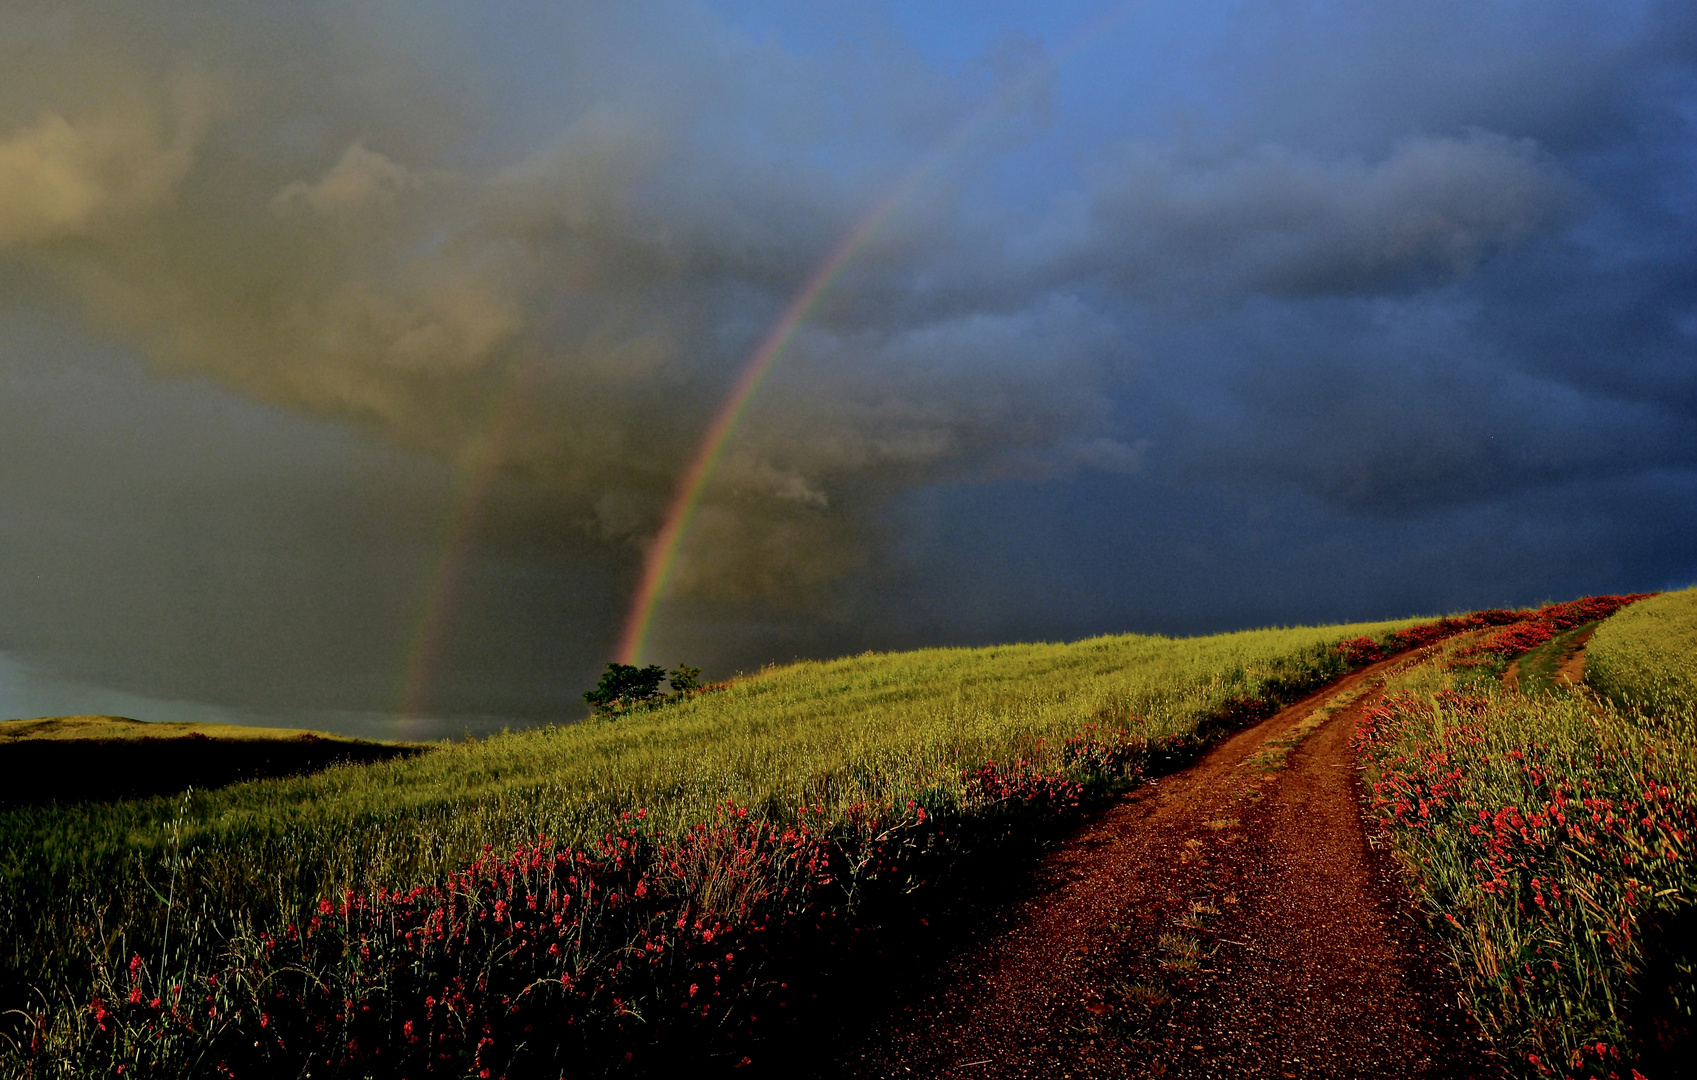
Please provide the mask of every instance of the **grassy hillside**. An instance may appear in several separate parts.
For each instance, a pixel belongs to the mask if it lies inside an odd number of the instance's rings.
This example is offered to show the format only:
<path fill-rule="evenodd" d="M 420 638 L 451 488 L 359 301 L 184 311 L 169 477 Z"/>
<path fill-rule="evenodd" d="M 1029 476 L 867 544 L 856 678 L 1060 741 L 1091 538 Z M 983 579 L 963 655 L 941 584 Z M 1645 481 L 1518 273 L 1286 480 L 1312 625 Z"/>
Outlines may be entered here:
<path fill-rule="evenodd" d="M 1126 739 L 1182 751 L 1210 734 L 1206 726 L 1245 699 L 1286 700 L 1345 669 L 1336 642 L 1405 626 L 1407 622 L 1268 630 L 1186 639 L 1128 635 L 1071 643 L 877 654 L 769 669 L 719 691 L 650 712 L 445 746 L 422 757 L 122 803 L 19 809 L 0 814 L 0 936 L 6 1007 L 21 1004 L 39 986 L 73 1010 L 87 999 L 89 965 L 116 971 L 130 955 L 144 956 L 149 970 L 204 971 L 226 942 L 261 927 L 308 921 L 322 898 L 442 881 L 486 850 L 510 851 L 545 834 L 566 845 L 588 845 L 640 807 L 652 836 L 678 836 L 728 802 L 754 809 L 751 818 L 793 823 L 804 804 L 824 820 L 855 816 L 855 806 L 893 807 L 918 794 L 935 807 L 966 800 L 984 762 L 1021 763 L 1022 774 L 1065 772 L 1065 741 L 1095 725 L 1127 729 Z"/>
<path fill-rule="evenodd" d="M 768 669 L 720 691 L 648 713 L 501 735 L 440 749 L 425 757 L 196 793 L 185 801 L 154 799 L 119 805 L 15 813 L 0 820 L 2 833 L 75 858 L 121 837 L 126 848 L 145 853 L 171 843 L 239 854 L 242 866 L 310 870 L 317 888 L 405 883 L 442 872 L 475 857 L 485 843 L 507 848 L 543 833 L 571 844 L 601 834 L 621 812 L 642 806 L 661 829 L 700 821 L 725 799 L 783 814 L 803 803 L 831 809 L 859 800 L 887 798 L 925 773 L 963 763 L 1019 757 L 1053 761 L 1062 740 L 1091 724 L 1133 724 L 1148 737 L 1193 732 L 1198 721 L 1229 701 L 1306 677 L 1339 639 L 1393 629 L 1405 622 L 1332 627 L 1265 630 L 1190 639 L 1129 635 L 1070 643 L 876 654 Z"/>
<path fill-rule="evenodd" d="M 1622 705 L 1637 706 L 1653 711 L 1697 717 L 1697 588 L 1690 588 L 1641 601 L 1602 623 L 1587 647 L 1586 682 Z"/>
<path fill-rule="evenodd" d="M 1518 863 L 1470 877 L 1479 829 L 1430 831 L 1426 815 L 1521 806 L 1548 794 L 1514 785 L 1560 775 L 1629 807 L 1652 795 L 1690 829 L 1690 748 L 1615 716 L 1599 726 L 1583 696 L 1505 693 L 1496 682 L 1516 656 L 1523 667 L 1638 597 L 1600 597 L 1525 612 L 1487 611 L 1449 620 L 1255 631 L 1190 639 L 1122 635 L 1074 643 L 876 654 L 772 669 L 652 710 L 436 748 L 426 755 L 156 798 L 0 811 L 0 949 L 0 1033 L 0 1074 L 166 1076 L 313 1072 L 321 1076 L 618 1074 L 736 1060 L 782 1024 L 798 977 L 825 990 L 860 941 L 885 941 L 898 953 L 935 934 L 921 918 L 938 879 L 1004 871 L 1010 843 L 1071 819 L 1081 798 L 1181 764 L 1210 741 L 1362 663 L 1455 638 L 1442 659 L 1403 675 L 1403 693 L 1363 744 L 1382 773 L 1380 810 L 1429 903 L 1463 933 L 1456 949 L 1481 1019 L 1539 1075 L 1541 1055 L 1644 1048 L 1638 1009 L 1648 968 L 1689 971 L 1688 959 L 1661 946 L 1677 904 L 1636 925 L 1635 897 L 1683 897 L 1680 866 L 1631 868 L 1663 841 L 1664 827 L 1610 837 L 1601 878 L 1562 880 L 1563 897 L 1620 886 L 1597 911 L 1631 934 L 1598 953 L 1596 926 L 1526 922 L 1543 880 Z M 193 731 L 177 739 L 76 739 L 76 732 L 137 732 L 132 722 L 82 718 L 41 726 L 12 747 L 237 746 Z M 1555 981 L 1531 988 L 1499 960 L 1562 949 Z M 1572 860 L 1557 843 L 1523 855 Z M 1420 771 L 1466 760 L 1462 773 Z M 1478 790 L 1452 806 L 1457 782 Z"/>

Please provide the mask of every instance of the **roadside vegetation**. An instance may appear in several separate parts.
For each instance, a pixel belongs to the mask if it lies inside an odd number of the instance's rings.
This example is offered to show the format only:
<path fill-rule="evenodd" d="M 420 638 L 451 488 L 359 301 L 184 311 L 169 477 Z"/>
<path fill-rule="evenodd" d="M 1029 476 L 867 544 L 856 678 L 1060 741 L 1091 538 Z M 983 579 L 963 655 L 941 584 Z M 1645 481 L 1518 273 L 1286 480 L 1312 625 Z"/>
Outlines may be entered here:
<path fill-rule="evenodd" d="M 1386 698 L 1366 711 L 1357 737 L 1372 777 L 1372 812 L 1381 822 L 1464 980 L 1474 1013 L 1520 1073 L 1527 1076 L 1623 1077 L 1682 1075 L 1689 1062 L 1697 997 L 1697 875 L 1690 860 L 1697 823 L 1697 753 L 1689 710 L 1674 709 L 1673 675 L 1697 665 L 1697 636 L 1679 634 L 1678 613 L 1692 611 L 1690 591 L 1642 600 L 1600 623 L 1588 654 L 1587 679 L 1598 664 L 1615 699 L 1547 680 L 1515 692 L 1497 679 L 1513 657 L 1588 624 L 1598 610 L 1575 609 L 1434 649 L 1390 679 Z M 1660 638 L 1646 630 L 1674 629 Z"/>

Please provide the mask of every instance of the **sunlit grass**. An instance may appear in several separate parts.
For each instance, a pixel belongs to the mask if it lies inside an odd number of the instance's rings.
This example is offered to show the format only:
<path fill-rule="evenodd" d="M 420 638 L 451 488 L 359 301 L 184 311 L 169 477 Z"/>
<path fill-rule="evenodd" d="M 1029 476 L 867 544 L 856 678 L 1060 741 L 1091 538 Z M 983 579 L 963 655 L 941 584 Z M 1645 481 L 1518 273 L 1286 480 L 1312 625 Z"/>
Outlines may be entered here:
<path fill-rule="evenodd" d="M 169 739 L 195 737 L 228 741 L 286 741 L 306 738 L 334 742 L 355 742 L 362 741 L 308 730 L 225 724 L 186 722 L 149 722 L 111 715 L 76 715 L 0 721 L 0 744 L 27 740 L 74 741 L 103 741 L 149 739 Z"/>
<path fill-rule="evenodd" d="M 1697 718 L 1697 588 L 1688 588 L 1639 602 L 1604 622 L 1587 645 L 1586 682 L 1622 705 L 1637 705 L 1657 712 L 1682 714 L 1688 718 Z"/>

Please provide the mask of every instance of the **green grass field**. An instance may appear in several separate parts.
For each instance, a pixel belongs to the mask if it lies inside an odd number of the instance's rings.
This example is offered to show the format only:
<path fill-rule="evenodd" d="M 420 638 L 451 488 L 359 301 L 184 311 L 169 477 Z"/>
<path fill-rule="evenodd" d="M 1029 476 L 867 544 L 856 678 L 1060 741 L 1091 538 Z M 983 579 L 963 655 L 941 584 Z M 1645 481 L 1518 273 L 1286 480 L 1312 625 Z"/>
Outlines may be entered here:
<path fill-rule="evenodd" d="M 1697 719 L 1697 587 L 1662 594 L 1634 605 L 1604 622 L 1587 647 L 1586 682 L 1618 703 Z"/>
<path fill-rule="evenodd" d="M 486 844 L 507 851 L 542 834 L 573 845 L 601 835 L 625 812 L 640 807 L 661 832 L 707 820 L 726 799 L 782 821 L 803 803 L 834 811 L 859 800 L 887 804 L 931 773 L 956 779 L 964 766 L 1022 758 L 1054 767 L 1065 739 L 1092 724 L 1129 727 L 1148 737 L 1188 733 L 1233 699 L 1290 695 L 1342 671 L 1336 641 L 1408 625 L 1404 622 L 1262 630 L 1188 639 L 1127 635 L 1070 643 L 875 654 L 768 669 L 718 691 L 646 713 L 495 736 L 405 760 L 332 768 L 312 775 L 238 784 L 174 797 L 16 809 L 0 814 L 0 937 L 7 1008 L 40 989 L 74 996 L 91 959 L 109 960 L 159 946 L 173 918 L 173 949 L 210 949 L 236 925 L 296 917 L 322 896 L 433 881 L 473 860 Z"/>

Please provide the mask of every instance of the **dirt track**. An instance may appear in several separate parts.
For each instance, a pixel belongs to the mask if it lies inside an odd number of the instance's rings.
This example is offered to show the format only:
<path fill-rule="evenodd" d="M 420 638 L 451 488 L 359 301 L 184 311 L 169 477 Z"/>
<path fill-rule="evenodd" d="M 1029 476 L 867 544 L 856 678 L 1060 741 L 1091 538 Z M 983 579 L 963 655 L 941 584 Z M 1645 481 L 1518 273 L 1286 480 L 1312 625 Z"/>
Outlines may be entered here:
<path fill-rule="evenodd" d="M 1146 785 L 1086 824 L 1042 861 L 1031 897 L 1001 912 L 974 943 L 884 1022 L 836 1058 L 839 1076 L 987 1079 L 1003 1077 L 1486 1077 L 1500 1074 L 1457 1001 L 1457 991 L 1385 855 L 1369 848 L 1358 811 L 1360 783 L 1348 745 L 1360 708 L 1376 695 L 1383 664 L 1366 669 L 1223 743 L 1186 771 Z"/>

